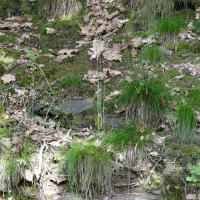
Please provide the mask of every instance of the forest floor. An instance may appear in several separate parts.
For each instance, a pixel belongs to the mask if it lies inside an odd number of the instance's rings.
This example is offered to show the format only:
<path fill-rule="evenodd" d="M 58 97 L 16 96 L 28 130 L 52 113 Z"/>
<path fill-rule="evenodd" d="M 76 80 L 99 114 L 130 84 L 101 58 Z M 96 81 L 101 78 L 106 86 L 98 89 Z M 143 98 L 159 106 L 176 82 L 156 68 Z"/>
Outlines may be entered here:
<path fill-rule="evenodd" d="M 87 1 L 87 12 L 75 11 L 61 18 L 44 15 L 23 15 L 6 17 L 2 14 L 0 22 L 0 74 L 1 78 L 0 135 L 0 183 L 1 199 L 51 199 L 55 200 L 68 199 L 100 199 L 109 200 L 142 199 L 146 200 L 161 199 L 196 199 L 195 195 L 199 193 L 196 183 L 199 183 L 198 163 L 200 159 L 199 130 L 200 115 L 199 104 L 200 91 L 199 86 L 200 62 L 199 54 L 200 50 L 198 33 L 192 23 L 195 19 L 196 10 L 182 10 L 174 12 L 175 19 L 166 19 L 165 21 L 178 19 L 177 23 L 183 23 L 179 33 L 170 35 L 154 29 L 147 31 L 143 31 L 141 22 L 133 20 L 127 7 L 117 1 L 109 3 L 100 0 L 97 4 Z M 195 180 L 185 181 L 190 175 L 190 169 L 194 169 Z M 200 26 L 197 19 L 196 27 Z"/>

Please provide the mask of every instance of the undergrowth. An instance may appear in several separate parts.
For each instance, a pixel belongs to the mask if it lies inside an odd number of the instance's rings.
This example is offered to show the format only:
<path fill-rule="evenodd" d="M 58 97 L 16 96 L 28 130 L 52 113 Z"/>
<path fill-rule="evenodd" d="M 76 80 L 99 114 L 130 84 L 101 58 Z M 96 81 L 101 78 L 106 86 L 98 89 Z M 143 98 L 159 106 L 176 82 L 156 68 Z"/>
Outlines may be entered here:
<path fill-rule="evenodd" d="M 87 145 L 76 143 L 68 150 L 64 154 L 64 158 L 62 162 L 62 169 L 64 174 L 67 174 L 69 183 L 72 186 L 82 194 L 89 198 L 93 198 L 99 195 L 106 194 L 110 194 L 112 189 L 111 186 L 111 182 L 112 170 L 111 166 L 112 162 L 111 157 L 111 153 L 102 147 L 98 147 L 93 145 Z"/>
<path fill-rule="evenodd" d="M 173 135 L 182 145 L 186 144 L 190 144 L 195 141 L 196 125 L 196 118 L 192 108 L 190 104 L 181 104 L 177 109 L 174 114 L 173 117 L 173 127 L 174 125 Z"/>
<path fill-rule="evenodd" d="M 139 80 L 135 77 L 134 76 L 132 82 L 124 84 L 124 89 L 121 94 L 120 94 L 116 97 L 118 102 L 118 104 L 121 108 L 126 107 L 126 117 L 127 123 L 129 120 L 134 121 L 140 126 L 145 126 L 145 124 L 149 126 L 152 126 L 159 121 L 162 116 L 165 112 L 165 101 L 168 91 L 168 89 L 163 86 L 155 80 L 154 79 L 146 80 Z"/>

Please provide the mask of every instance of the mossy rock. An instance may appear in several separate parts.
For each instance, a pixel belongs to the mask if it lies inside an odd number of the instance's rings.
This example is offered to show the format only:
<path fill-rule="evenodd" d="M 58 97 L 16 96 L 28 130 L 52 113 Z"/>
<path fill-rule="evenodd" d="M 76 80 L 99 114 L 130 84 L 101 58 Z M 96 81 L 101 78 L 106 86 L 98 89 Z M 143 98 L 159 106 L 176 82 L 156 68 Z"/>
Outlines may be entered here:
<path fill-rule="evenodd" d="M 40 56 L 36 59 L 36 63 L 40 64 L 44 64 L 50 61 L 52 59 L 50 57 L 46 56 Z"/>

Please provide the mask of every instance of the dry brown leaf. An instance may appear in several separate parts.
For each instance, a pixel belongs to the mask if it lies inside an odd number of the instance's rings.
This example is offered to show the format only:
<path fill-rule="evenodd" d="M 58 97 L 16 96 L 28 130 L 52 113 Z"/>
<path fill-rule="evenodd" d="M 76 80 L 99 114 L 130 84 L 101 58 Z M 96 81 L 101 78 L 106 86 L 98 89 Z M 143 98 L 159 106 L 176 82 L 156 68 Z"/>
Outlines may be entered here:
<path fill-rule="evenodd" d="M 196 10 L 196 14 L 195 12 L 196 16 L 196 20 L 200 19 L 200 7 L 197 7 Z"/>
<path fill-rule="evenodd" d="M 136 38 L 131 39 L 133 46 L 136 48 L 140 46 L 141 46 L 142 42 L 142 38 L 140 37 Z"/>
<path fill-rule="evenodd" d="M 111 77 L 121 75 L 122 77 L 122 73 L 120 71 L 111 69 L 109 68 L 103 68 L 103 73 L 104 73 L 106 77 L 110 77 L 111 75 Z"/>
<path fill-rule="evenodd" d="M 74 47 L 76 48 L 81 47 L 81 46 L 90 44 L 92 42 L 88 42 L 81 40 L 83 41 L 76 41 L 77 44 L 78 42 L 78 46 Z"/>
<path fill-rule="evenodd" d="M 6 17 L 5 22 L 17 22 L 21 24 L 22 22 L 22 21 L 21 17 L 17 16 L 13 16 L 15 17 L 7 18 Z"/>
<path fill-rule="evenodd" d="M 30 35 L 28 33 L 24 33 L 21 37 L 22 39 L 26 38 L 30 38 Z"/>
<path fill-rule="evenodd" d="M 2 79 L 4 84 L 8 83 L 13 82 L 16 80 L 14 75 L 10 74 L 7 74 L 1 77 L 1 79 Z"/>
<path fill-rule="evenodd" d="M 149 155 L 157 157 L 158 156 L 158 152 L 150 152 Z"/>
<path fill-rule="evenodd" d="M 133 58 L 136 57 L 137 53 L 137 51 L 133 46 L 132 49 L 132 54 Z"/>
<path fill-rule="evenodd" d="M 33 172 L 29 170 L 25 170 L 25 179 L 30 182 L 34 181 L 33 180 Z"/>
<path fill-rule="evenodd" d="M 19 26 L 22 27 L 28 27 L 32 29 L 33 29 L 33 25 L 34 27 L 33 23 L 27 22 L 24 23 Z"/>
<path fill-rule="evenodd" d="M 76 49 L 63 49 L 58 51 L 58 55 L 68 55 L 70 57 L 75 56 L 70 53 L 74 52 L 78 52 L 80 50 Z"/>
<path fill-rule="evenodd" d="M 47 26 L 46 31 L 47 29 L 47 34 L 55 34 L 56 32 L 56 30 L 52 28 L 48 28 Z"/>
<path fill-rule="evenodd" d="M 83 35 L 90 36 L 94 36 L 95 34 L 94 27 L 90 25 L 84 25 L 78 24 L 81 30 L 81 34 Z"/>
<path fill-rule="evenodd" d="M 122 46 L 120 43 L 116 43 L 118 44 L 113 44 L 112 51 L 116 51 L 121 52 Z"/>
<path fill-rule="evenodd" d="M 33 47 L 34 48 L 29 48 L 32 50 L 36 52 L 37 52 L 37 49 Z"/>
<path fill-rule="evenodd" d="M 184 78 L 185 75 L 181 75 L 174 77 L 174 79 L 178 79 L 179 80 L 183 78 Z"/>
<path fill-rule="evenodd" d="M 15 36 L 15 41 L 20 44 L 24 42 L 24 39 L 22 38 L 16 38 Z"/>
<path fill-rule="evenodd" d="M 21 25 L 19 23 L 15 22 L 7 22 L 3 24 L 0 24 L 0 29 L 10 29 L 15 28 L 15 29 L 19 27 Z"/>
<path fill-rule="evenodd" d="M 105 97 L 104 101 L 107 101 L 105 102 L 112 100 L 112 97 L 117 96 L 115 95 L 121 94 L 121 91 L 115 90 L 117 91 L 112 92 L 108 95 Z"/>
<path fill-rule="evenodd" d="M 118 53 L 120 52 L 116 51 L 109 50 L 105 52 L 104 51 L 103 55 L 105 59 L 110 60 L 120 60 L 118 61 L 122 62 L 122 55 Z"/>
<path fill-rule="evenodd" d="M 84 23 L 85 22 L 89 22 L 90 18 L 89 20 L 90 14 L 87 14 L 83 16 Z"/>

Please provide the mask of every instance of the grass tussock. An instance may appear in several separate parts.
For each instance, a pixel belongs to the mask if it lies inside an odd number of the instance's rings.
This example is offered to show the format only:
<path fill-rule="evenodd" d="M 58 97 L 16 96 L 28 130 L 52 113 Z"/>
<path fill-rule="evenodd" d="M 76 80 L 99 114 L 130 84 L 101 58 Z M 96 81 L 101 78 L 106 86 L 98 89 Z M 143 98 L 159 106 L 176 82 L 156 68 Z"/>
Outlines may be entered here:
<path fill-rule="evenodd" d="M 0 156 L 0 190 L 2 191 L 6 191 L 6 192 L 11 190 L 14 188 L 18 188 L 19 186 L 20 181 L 24 180 L 24 176 L 25 172 L 27 169 L 31 170 L 31 166 L 30 163 L 29 158 L 31 154 L 35 150 L 35 146 L 31 145 L 25 141 L 24 140 L 22 149 L 17 152 L 13 152 L 12 149 L 12 145 L 11 148 L 6 143 L 2 143 L 1 147 Z"/>
<path fill-rule="evenodd" d="M 167 15 L 169 16 L 165 16 L 163 19 L 159 19 L 157 20 L 157 24 L 155 30 L 155 31 L 159 33 L 161 37 L 162 42 L 175 43 L 177 41 L 177 37 L 180 32 L 181 28 L 184 24 L 184 21 L 181 19 L 173 15 Z"/>
<path fill-rule="evenodd" d="M 173 134 L 175 138 L 179 140 L 179 141 L 182 145 L 186 144 L 190 144 L 195 140 L 196 126 L 196 118 L 192 108 L 190 104 L 183 104 L 179 106 L 175 112 L 173 117 L 174 129 Z"/>
<path fill-rule="evenodd" d="M 138 147 L 145 146 L 143 145 L 147 144 L 147 137 L 146 139 L 147 132 L 138 130 L 137 131 L 136 127 L 131 126 L 127 126 L 125 127 L 120 129 L 118 128 L 114 129 L 111 131 L 106 135 L 105 134 L 104 140 L 105 144 L 109 144 L 114 146 L 112 147 L 116 150 L 120 150 L 128 147 L 131 146 L 133 147 L 137 145 Z"/>
<path fill-rule="evenodd" d="M 164 56 L 163 52 L 160 50 L 158 46 L 154 45 L 152 46 L 148 46 L 145 50 L 143 54 L 142 53 L 141 58 L 142 62 L 147 62 L 148 60 L 150 64 L 155 65 L 159 64 L 162 60 Z"/>
<path fill-rule="evenodd" d="M 148 80 L 139 80 L 135 77 L 133 77 L 133 81 L 124 85 L 124 89 L 121 94 L 117 96 L 118 104 L 121 108 L 126 107 L 126 114 L 127 124 L 130 120 L 134 121 L 140 126 L 148 125 L 149 126 L 155 125 L 160 119 L 165 112 L 165 103 L 166 105 L 165 98 L 168 91 L 167 89 L 155 80 L 152 79 Z"/>
<path fill-rule="evenodd" d="M 75 144 L 65 153 L 65 156 L 62 162 L 62 169 L 65 174 L 67 174 L 69 183 L 71 185 L 83 195 L 90 198 L 93 198 L 99 195 L 107 194 L 111 194 L 111 179 L 112 173 L 110 153 L 105 149 L 93 145 Z"/>

